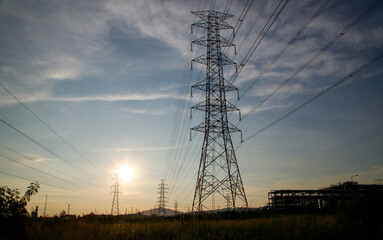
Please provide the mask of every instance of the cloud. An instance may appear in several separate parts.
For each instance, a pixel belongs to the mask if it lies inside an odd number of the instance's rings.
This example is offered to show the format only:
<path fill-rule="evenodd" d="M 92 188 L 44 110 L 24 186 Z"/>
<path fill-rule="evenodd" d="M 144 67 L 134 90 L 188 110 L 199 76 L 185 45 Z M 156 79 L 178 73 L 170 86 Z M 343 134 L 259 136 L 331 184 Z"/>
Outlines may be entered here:
<path fill-rule="evenodd" d="M 286 104 L 276 105 L 266 106 L 262 106 L 256 109 L 256 111 L 252 112 L 253 109 L 255 105 L 250 105 L 246 104 L 248 105 L 243 105 L 239 107 L 243 116 L 248 114 L 251 113 L 257 113 L 265 111 L 280 109 L 285 109 L 289 107 L 290 106 Z"/>
<path fill-rule="evenodd" d="M 282 98 L 286 98 L 292 95 L 300 95 L 305 93 L 309 91 L 301 84 L 295 83 L 296 84 L 292 84 L 284 86 L 278 93 L 278 95 L 276 95 L 278 99 Z M 281 85 L 275 84 L 267 84 L 269 85 L 265 85 L 259 86 L 251 92 L 251 96 L 262 97 L 268 96 L 269 95 L 276 89 Z"/>
<path fill-rule="evenodd" d="M 186 33 L 190 30 L 190 23 L 188 18 L 190 7 L 184 6 L 190 2 L 176 1 L 158 1 L 154 0 L 138 1 L 112 0 L 105 3 L 105 9 L 125 20 L 127 26 L 130 26 L 138 30 L 140 37 L 152 38 L 167 44 L 169 46 L 176 49 L 185 56 L 186 44 L 188 41 Z"/>
<path fill-rule="evenodd" d="M 134 114 L 152 115 L 164 115 L 165 113 L 165 111 L 158 110 L 142 109 L 134 109 L 122 108 L 117 109 L 124 112 L 126 112 Z"/>
<path fill-rule="evenodd" d="M 176 99 L 179 97 L 177 95 L 172 93 L 150 92 L 128 92 L 116 94 L 105 94 L 86 96 L 63 96 L 61 97 L 53 96 L 47 91 L 39 91 L 40 94 L 30 95 L 24 93 L 16 94 L 19 99 L 24 103 L 31 103 L 41 101 L 51 101 L 74 102 L 78 102 L 101 101 L 109 102 L 130 101 L 148 101 L 157 100 L 172 99 Z M 0 106 L 3 105 L 15 104 L 19 102 L 9 97 L 4 94 L 0 97 Z M 119 109 L 121 110 L 144 114 L 144 112 L 140 112 L 140 110 L 128 109 Z M 156 116 L 162 113 L 157 111 Z"/>
<path fill-rule="evenodd" d="M 40 162 L 38 163 L 46 161 L 46 159 L 41 157 L 30 157 L 30 155 L 27 155 L 29 159 L 23 159 L 27 162 Z"/>
<path fill-rule="evenodd" d="M 166 151 L 173 148 L 169 147 L 139 147 L 137 148 L 110 148 L 98 149 L 90 150 L 90 152 L 110 152 L 114 153 L 127 152 L 148 151 Z"/>
<path fill-rule="evenodd" d="M 178 98 L 173 94 L 166 93 L 150 92 L 146 93 L 136 92 L 126 92 L 128 93 L 120 94 L 107 94 L 90 96 L 78 97 L 53 97 L 48 100 L 53 101 L 69 101 L 73 102 L 94 101 L 104 101 L 108 102 L 125 101 L 141 101 L 152 100 L 169 99 L 173 99 Z"/>

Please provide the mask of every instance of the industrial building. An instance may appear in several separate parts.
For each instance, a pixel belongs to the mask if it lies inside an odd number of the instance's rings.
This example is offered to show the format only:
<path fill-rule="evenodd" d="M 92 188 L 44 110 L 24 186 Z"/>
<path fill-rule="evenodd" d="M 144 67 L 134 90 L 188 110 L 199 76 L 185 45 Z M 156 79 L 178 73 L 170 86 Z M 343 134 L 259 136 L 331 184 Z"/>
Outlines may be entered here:
<path fill-rule="evenodd" d="M 381 183 L 375 184 L 358 184 L 358 182 L 352 181 L 335 184 L 329 187 L 316 190 L 275 190 L 268 193 L 268 205 L 269 209 L 284 210 L 302 208 L 314 208 L 318 209 L 335 207 L 336 206 L 343 201 L 351 199 L 355 197 L 374 197 L 383 198 L 383 186 Z"/>

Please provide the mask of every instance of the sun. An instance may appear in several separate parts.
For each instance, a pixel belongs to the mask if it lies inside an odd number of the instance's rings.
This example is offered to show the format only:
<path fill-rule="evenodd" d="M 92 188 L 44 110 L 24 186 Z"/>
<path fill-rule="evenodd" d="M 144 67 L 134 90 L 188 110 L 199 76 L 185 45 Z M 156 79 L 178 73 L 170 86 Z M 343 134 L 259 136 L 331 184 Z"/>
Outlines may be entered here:
<path fill-rule="evenodd" d="M 122 181 L 126 182 L 130 182 L 134 174 L 132 169 L 128 166 L 125 166 L 121 167 L 118 171 L 119 176 Z"/>

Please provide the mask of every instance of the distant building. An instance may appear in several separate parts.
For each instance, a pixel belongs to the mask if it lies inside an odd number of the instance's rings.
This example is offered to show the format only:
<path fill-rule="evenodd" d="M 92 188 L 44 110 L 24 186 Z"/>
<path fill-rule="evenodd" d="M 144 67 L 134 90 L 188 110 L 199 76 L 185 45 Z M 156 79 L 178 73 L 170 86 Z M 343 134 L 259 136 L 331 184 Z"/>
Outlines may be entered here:
<path fill-rule="evenodd" d="M 342 183 L 334 184 L 329 187 L 316 190 L 276 190 L 268 193 L 268 207 L 271 209 L 283 210 L 301 208 L 315 208 L 319 209 L 324 208 L 330 208 L 338 205 L 342 201 L 356 197 L 376 196 L 383 197 L 383 185 L 379 184 L 358 184 L 355 180 Z"/>
<path fill-rule="evenodd" d="M 38 216 L 38 210 L 39 206 L 36 206 L 34 210 L 32 207 L 31 216 L 33 218 L 37 218 Z"/>

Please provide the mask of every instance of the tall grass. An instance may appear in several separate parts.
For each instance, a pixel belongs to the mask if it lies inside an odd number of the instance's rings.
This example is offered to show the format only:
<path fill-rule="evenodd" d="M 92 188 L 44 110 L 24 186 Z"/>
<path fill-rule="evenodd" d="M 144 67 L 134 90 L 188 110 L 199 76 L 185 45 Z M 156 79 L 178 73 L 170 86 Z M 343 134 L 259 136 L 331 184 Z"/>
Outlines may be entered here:
<path fill-rule="evenodd" d="M 98 239 L 102 240 L 127 239 L 232 239 L 328 239 L 339 239 L 342 235 L 342 230 L 338 225 L 337 218 L 333 215 L 313 215 L 278 216 L 265 218 L 237 220 L 195 220 L 191 219 L 183 220 L 167 220 L 167 219 L 152 221 L 117 222 L 113 223 L 98 221 L 85 221 L 81 219 L 71 220 L 67 221 L 58 219 L 49 221 L 42 221 L 32 222 L 27 225 L 27 231 L 30 239 L 44 239 L 48 240 L 53 239 Z"/>
<path fill-rule="evenodd" d="M 0 239 L 59 240 L 63 239 L 78 240 L 86 240 L 149 239 L 179 239 L 183 240 L 214 239 L 245 239 L 274 240 L 295 239 L 299 240 L 328 239 L 366 239 L 370 240 L 383 239 L 383 199 L 375 198 L 358 198 L 345 202 L 334 209 L 330 211 L 325 210 L 303 211 L 285 213 L 268 211 L 238 213 L 232 212 L 198 215 L 198 219 L 192 214 L 173 217 L 146 217 L 141 215 L 119 216 L 87 215 L 76 219 L 50 218 L 0 219 L 0 225 L 4 230 L 0 231 Z"/>

